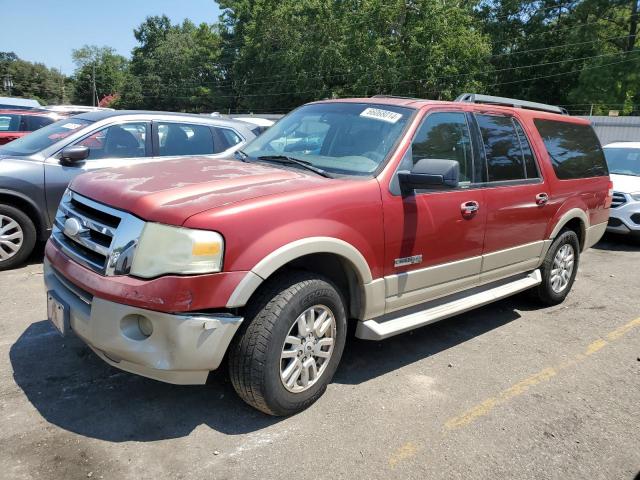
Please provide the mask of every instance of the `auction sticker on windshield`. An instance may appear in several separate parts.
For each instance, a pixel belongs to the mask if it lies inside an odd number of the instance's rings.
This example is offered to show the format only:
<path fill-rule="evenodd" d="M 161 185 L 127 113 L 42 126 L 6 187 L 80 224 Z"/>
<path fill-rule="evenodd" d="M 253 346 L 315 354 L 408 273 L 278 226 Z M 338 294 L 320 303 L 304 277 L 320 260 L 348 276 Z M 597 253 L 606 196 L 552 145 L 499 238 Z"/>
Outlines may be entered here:
<path fill-rule="evenodd" d="M 368 107 L 364 111 L 360 113 L 361 118 L 362 117 L 380 120 L 390 123 L 395 123 L 402 118 L 402 114 L 395 112 L 382 109 Z"/>

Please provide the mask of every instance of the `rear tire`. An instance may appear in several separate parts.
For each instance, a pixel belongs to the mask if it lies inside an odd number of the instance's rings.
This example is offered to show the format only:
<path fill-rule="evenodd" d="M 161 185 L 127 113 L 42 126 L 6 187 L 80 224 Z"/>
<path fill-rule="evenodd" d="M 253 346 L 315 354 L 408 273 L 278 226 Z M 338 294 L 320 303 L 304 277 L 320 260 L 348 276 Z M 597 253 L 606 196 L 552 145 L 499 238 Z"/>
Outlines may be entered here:
<path fill-rule="evenodd" d="M 12 206 L 6 205 L 0 205 L 0 271 L 10 269 L 20 265 L 26 260 L 33 250 L 35 245 L 37 236 L 35 227 L 31 219 L 22 211 Z"/>
<path fill-rule="evenodd" d="M 251 406 L 267 414 L 279 416 L 289 415 L 302 411 L 312 404 L 324 393 L 336 370 L 344 348 L 347 326 L 343 299 L 330 281 L 320 276 L 304 272 L 289 272 L 269 282 L 247 308 L 245 319 L 230 348 L 229 359 L 229 373 L 234 388 L 240 397 Z"/>
<path fill-rule="evenodd" d="M 562 303 L 572 288 L 578 268 L 579 263 L 580 247 L 577 234 L 572 230 L 567 229 L 560 232 L 549 249 L 541 266 L 542 282 L 534 291 L 535 297 L 542 303 L 550 306 Z"/>

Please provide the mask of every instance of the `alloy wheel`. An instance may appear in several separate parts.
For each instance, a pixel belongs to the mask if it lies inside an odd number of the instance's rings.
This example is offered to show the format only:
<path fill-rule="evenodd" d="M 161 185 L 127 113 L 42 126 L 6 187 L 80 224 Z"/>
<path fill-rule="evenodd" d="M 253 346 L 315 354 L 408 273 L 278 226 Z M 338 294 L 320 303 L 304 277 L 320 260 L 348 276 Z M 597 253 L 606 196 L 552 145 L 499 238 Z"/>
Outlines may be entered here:
<path fill-rule="evenodd" d="M 4 215 L 0 215 L 0 262 L 8 260 L 17 254 L 20 250 L 23 244 L 24 238 L 24 233 L 19 223 L 11 217 Z"/>
<path fill-rule="evenodd" d="M 293 323 L 283 344 L 280 361 L 280 376 L 282 383 L 287 390 L 294 393 L 299 393 L 307 390 L 315 384 L 327 368 L 333 352 L 336 335 L 336 321 L 333 312 L 327 307 L 323 305 L 316 305 L 303 311 Z"/>
<path fill-rule="evenodd" d="M 561 293 L 566 289 L 570 282 L 574 267 L 575 254 L 573 246 L 569 244 L 563 244 L 558 250 L 554 258 L 551 273 L 550 282 L 552 290 L 556 293 Z"/>

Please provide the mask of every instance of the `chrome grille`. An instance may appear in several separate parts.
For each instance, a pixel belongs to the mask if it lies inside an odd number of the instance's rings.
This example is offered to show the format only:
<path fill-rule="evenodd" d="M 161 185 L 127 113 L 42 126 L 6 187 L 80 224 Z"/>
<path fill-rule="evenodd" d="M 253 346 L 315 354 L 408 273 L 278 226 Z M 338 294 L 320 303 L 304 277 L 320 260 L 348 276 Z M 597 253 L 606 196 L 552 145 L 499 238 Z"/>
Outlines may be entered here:
<path fill-rule="evenodd" d="M 64 195 L 57 211 L 52 232 L 52 238 L 55 244 L 68 256 L 77 262 L 101 274 L 110 275 L 126 274 L 130 268 L 133 254 L 144 225 L 143 221 L 125 212 L 111 208 L 68 190 Z"/>
<path fill-rule="evenodd" d="M 611 208 L 616 208 L 627 203 L 627 199 L 624 193 L 613 191 L 615 192 L 613 192 Z"/>

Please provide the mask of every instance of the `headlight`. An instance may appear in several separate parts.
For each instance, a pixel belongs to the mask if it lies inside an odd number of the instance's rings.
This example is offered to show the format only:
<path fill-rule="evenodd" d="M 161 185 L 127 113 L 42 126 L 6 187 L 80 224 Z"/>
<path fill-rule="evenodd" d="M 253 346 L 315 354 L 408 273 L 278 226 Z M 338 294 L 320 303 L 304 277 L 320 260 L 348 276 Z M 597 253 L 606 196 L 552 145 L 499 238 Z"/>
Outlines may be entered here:
<path fill-rule="evenodd" d="M 631 198 L 636 201 L 640 201 L 640 192 L 638 192 L 630 194 Z"/>
<path fill-rule="evenodd" d="M 154 277 L 165 274 L 195 274 L 212 273 L 221 271 L 224 248 L 224 241 L 222 236 L 216 232 L 175 227 L 156 223 L 147 223 L 144 228 L 135 253 L 131 270 L 131 275 L 147 278 Z"/>

